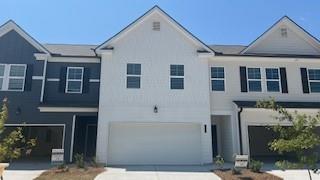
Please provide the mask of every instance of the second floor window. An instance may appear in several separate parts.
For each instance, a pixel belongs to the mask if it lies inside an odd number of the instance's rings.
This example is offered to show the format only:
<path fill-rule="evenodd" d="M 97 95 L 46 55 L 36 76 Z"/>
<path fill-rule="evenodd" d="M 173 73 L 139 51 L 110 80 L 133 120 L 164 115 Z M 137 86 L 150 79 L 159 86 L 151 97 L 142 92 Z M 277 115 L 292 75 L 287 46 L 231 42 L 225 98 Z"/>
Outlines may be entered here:
<path fill-rule="evenodd" d="M 309 81 L 310 92 L 314 92 L 319 93 L 320 91 L 320 69 L 308 69 L 308 73 Z"/>
<path fill-rule="evenodd" d="M 184 89 L 184 65 L 170 65 L 170 88 L 173 89 Z"/>
<path fill-rule="evenodd" d="M 252 92 L 260 92 L 262 91 L 261 82 L 261 73 L 260 68 L 249 68 L 247 69 L 248 75 L 247 74 L 248 78 L 247 76 L 248 86 L 248 90 Z"/>
<path fill-rule="evenodd" d="M 267 91 L 270 92 L 280 92 L 280 80 L 279 69 L 277 68 L 266 68 L 266 79 Z"/>
<path fill-rule="evenodd" d="M 83 78 L 84 68 L 82 67 L 68 67 L 67 70 L 66 87 L 66 93 L 82 93 L 83 82 Z"/>
<path fill-rule="evenodd" d="M 16 91 L 24 91 L 25 82 L 26 70 L 27 66 L 24 64 L 1 64 L 0 67 L 0 88 L 1 90 Z"/>
<path fill-rule="evenodd" d="M 139 89 L 140 87 L 141 71 L 141 64 L 136 64 L 130 63 L 128 64 L 127 65 L 127 88 L 132 88 Z"/>
<path fill-rule="evenodd" d="M 225 80 L 224 67 L 211 67 L 211 81 L 212 91 L 224 91 L 225 89 Z"/>

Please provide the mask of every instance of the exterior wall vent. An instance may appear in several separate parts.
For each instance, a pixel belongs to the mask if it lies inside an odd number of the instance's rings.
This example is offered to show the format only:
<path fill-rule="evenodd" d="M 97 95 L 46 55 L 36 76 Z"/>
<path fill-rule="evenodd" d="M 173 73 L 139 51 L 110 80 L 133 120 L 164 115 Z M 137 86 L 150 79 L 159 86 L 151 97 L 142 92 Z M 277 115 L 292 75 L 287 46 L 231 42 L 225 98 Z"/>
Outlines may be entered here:
<path fill-rule="evenodd" d="M 287 33 L 287 28 L 281 28 L 281 37 L 286 38 L 287 38 L 288 34 Z"/>
<path fill-rule="evenodd" d="M 152 30 L 153 29 L 155 31 L 160 31 L 160 22 L 158 21 L 157 21 L 153 22 Z"/>

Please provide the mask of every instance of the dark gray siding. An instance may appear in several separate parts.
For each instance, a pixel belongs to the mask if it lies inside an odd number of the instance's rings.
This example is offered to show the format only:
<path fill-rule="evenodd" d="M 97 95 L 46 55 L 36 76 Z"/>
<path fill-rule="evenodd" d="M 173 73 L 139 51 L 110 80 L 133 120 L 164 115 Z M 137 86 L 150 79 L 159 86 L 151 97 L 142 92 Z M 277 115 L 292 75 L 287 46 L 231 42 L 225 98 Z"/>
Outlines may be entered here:
<path fill-rule="evenodd" d="M 8 91 L 0 91 L 0 100 L 4 99 L 5 97 L 8 98 L 9 118 L 6 124 L 45 124 L 65 124 L 65 139 L 64 143 L 65 151 L 65 156 L 66 160 L 69 160 L 70 148 L 71 141 L 72 125 L 73 115 L 97 116 L 97 113 L 40 113 L 38 108 L 40 101 L 42 82 L 41 80 L 32 80 L 32 84 L 31 91 L 16 92 Z M 11 31 L 1 37 L 0 38 L 0 63 L 11 64 L 26 64 L 33 65 L 33 76 L 42 76 L 44 63 L 35 59 L 34 54 L 39 51 L 35 48 L 22 37 L 14 31 Z M 93 77 L 101 71 L 96 72 L 93 69 Z M 21 109 L 20 113 L 17 113 L 17 109 Z M 96 95 L 98 99 L 98 92 Z M 63 98 L 59 99 L 63 101 Z"/>
<path fill-rule="evenodd" d="M 89 82 L 89 91 L 81 94 L 72 94 L 59 91 L 59 86 L 60 82 L 56 81 L 46 81 L 45 92 L 45 104 L 70 104 L 85 105 L 83 106 L 90 105 L 98 105 L 99 97 L 99 92 L 100 82 Z M 47 64 L 47 79 L 49 78 L 60 79 L 60 71 L 62 67 L 82 67 L 90 69 L 90 74 L 89 79 L 100 79 L 100 63 L 62 63 L 52 62 Z"/>
<path fill-rule="evenodd" d="M 43 72 L 43 61 L 37 61 L 34 56 L 34 53 L 38 53 L 39 51 L 35 48 L 28 42 L 16 32 L 12 30 L 0 38 L 0 63 L 17 64 L 33 64 L 34 68 L 33 73 L 34 76 L 41 76 Z"/>

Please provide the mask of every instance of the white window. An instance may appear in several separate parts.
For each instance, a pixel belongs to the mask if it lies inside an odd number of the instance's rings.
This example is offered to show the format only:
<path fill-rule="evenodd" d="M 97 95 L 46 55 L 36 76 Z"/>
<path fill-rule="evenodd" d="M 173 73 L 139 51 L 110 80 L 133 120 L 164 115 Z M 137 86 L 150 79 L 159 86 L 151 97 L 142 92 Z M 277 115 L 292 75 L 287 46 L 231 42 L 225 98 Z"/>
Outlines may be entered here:
<path fill-rule="evenodd" d="M 68 67 L 67 70 L 66 87 L 66 93 L 82 93 L 83 80 L 83 76 L 84 68 L 82 67 Z"/>
<path fill-rule="evenodd" d="M 26 69 L 26 65 L 10 64 L 9 68 L 10 68 L 9 72 L 8 81 L 8 90 L 11 91 L 23 91 L 24 89 L 25 81 Z"/>
<path fill-rule="evenodd" d="M 309 84 L 310 92 L 315 93 L 320 93 L 320 69 L 308 69 L 308 74 Z"/>
<path fill-rule="evenodd" d="M 280 85 L 281 87 L 280 78 L 280 73 L 278 68 L 267 68 L 265 69 L 266 73 L 266 81 L 267 91 L 270 92 L 280 92 Z"/>
<path fill-rule="evenodd" d="M 224 67 L 211 67 L 211 81 L 212 91 L 225 91 L 225 78 Z"/>
<path fill-rule="evenodd" d="M 24 91 L 25 81 L 26 71 L 27 65 L 25 64 L 0 64 L 0 90 L 5 91 Z"/>
<path fill-rule="evenodd" d="M 261 72 L 260 68 L 247 68 L 247 74 L 248 88 L 249 92 L 260 92 L 262 91 L 261 82 Z"/>
<path fill-rule="evenodd" d="M 4 89 L 3 88 L 4 81 L 5 77 L 5 66 L 6 65 L 2 64 L 0 66 L 0 90 Z"/>
<path fill-rule="evenodd" d="M 170 88 L 173 89 L 184 89 L 184 65 L 170 65 Z"/>
<path fill-rule="evenodd" d="M 141 74 L 141 64 L 137 64 L 129 63 L 127 65 L 127 88 L 135 89 L 139 89 L 140 88 Z"/>

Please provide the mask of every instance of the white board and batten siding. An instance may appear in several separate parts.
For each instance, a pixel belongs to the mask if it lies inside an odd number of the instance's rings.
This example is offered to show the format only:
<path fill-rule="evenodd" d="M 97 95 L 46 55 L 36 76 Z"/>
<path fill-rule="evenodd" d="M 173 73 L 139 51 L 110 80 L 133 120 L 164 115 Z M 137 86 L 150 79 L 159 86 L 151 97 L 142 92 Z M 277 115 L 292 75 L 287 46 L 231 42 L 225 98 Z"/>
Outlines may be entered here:
<path fill-rule="evenodd" d="M 99 113 L 97 143 L 97 157 L 99 162 L 119 164 L 126 161 L 118 157 L 127 156 L 126 152 L 115 152 L 112 151 L 125 145 L 115 145 L 116 140 L 120 139 L 124 143 L 133 144 L 122 138 L 127 137 L 129 140 L 142 134 L 134 134 L 136 130 L 160 143 L 155 145 L 155 151 L 154 156 L 168 153 L 165 149 L 160 147 L 171 145 L 180 140 L 183 136 L 196 146 L 199 146 L 199 150 L 185 151 L 193 156 L 183 160 L 184 152 L 181 152 L 181 157 L 173 161 L 169 159 L 179 150 L 177 146 L 172 146 L 172 154 L 162 158 L 160 162 L 157 157 L 152 157 L 146 148 L 148 145 L 147 139 L 141 139 L 142 143 L 146 143 L 141 146 L 140 150 L 146 152 L 146 157 L 153 158 L 155 164 L 167 162 L 173 164 L 196 163 L 194 164 L 209 163 L 212 161 L 210 118 L 210 106 L 208 70 L 208 66 L 207 61 L 200 59 L 197 54 L 197 51 L 200 47 L 185 36 L 172 24 L 165 20 L 163 15 L 157 13 L 153 13 L 129 31 L 123 36 L 114 41 L 110 46 L 114 47 L 112 54 L 103 54 L 101 62 L 101 79 Z M 126 63 L 137 63 L 141 64 L 141 89 L 126 89 Z M 170 90 L 170 64 L 180 64 L 184 65 L 184 90 Z M 114 133 L 119 126 L 110 125 L 122 122 L 133 123 L 155 123 L 154 126 L 143 127 L 137 126 L 126 127 L 120 128 L 122 133 Z M 145 158 L 143 159 L 131 159 L 130 164 L 148 164 L 152 163 Z M 152 31 L 152 25 L 154 21 L 160 22 L 160 31 Z M 167 145 L 164 140 L 166 133 L 171 134 L 173 138 Z M 154 113 L 154 108 L 155 104 L 158 108 L 158 113 Z M 181 144 L 181 147 L 188 147 L 192 144 Z M 204 132 L 204 125 L 207 124 L 207 133 Z M 153 130 L 158 131 L 156 135 L 151 134 Z M 168 123 L 164 126 L 160 125 L 156 123 Z M 188 127 L 188 123 L 197 125 Z M 190 131 L 195 135 L 189 136 Z M 195 126 L 198 130 L 195 133 Z M 115 156 L 111 157 L 110 153 Z"/>

